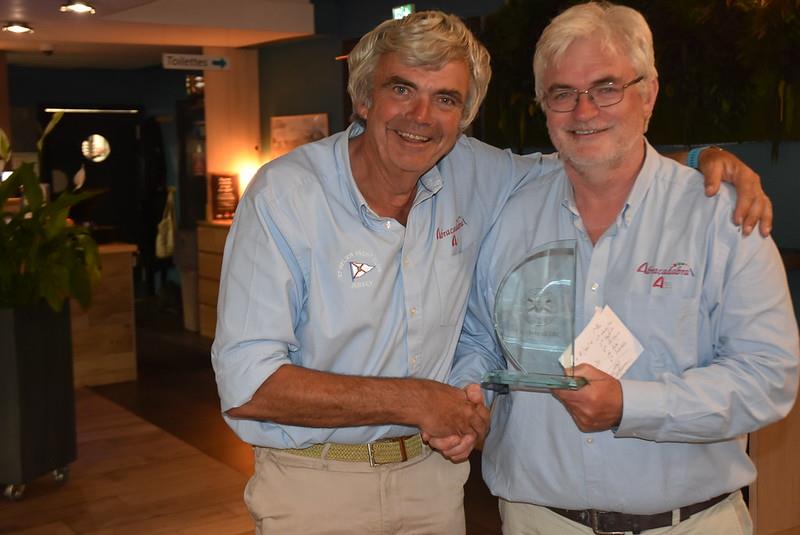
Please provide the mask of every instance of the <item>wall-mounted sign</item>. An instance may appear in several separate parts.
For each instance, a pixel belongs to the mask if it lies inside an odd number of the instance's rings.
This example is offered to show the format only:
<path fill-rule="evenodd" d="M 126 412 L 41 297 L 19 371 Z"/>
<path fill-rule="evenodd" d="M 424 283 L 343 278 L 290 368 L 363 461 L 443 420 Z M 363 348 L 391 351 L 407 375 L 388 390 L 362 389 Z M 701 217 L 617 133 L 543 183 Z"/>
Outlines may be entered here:
<path fill-rule="evenodd" d="M 229 70 L 229 63 L 227 58 L 223 56 L 215 56 L 191 54 L 176 54 L 164 53 L 162 56 L 162 66 L 166 69 L 193 70 Z"/>
<path fill-rule="evenodd" d="M 238 189 L 238 180 L 236 174 L 211 174 L 211 181 L 212 219 L 216 220 L 233 218 L 239 200 Z"/>

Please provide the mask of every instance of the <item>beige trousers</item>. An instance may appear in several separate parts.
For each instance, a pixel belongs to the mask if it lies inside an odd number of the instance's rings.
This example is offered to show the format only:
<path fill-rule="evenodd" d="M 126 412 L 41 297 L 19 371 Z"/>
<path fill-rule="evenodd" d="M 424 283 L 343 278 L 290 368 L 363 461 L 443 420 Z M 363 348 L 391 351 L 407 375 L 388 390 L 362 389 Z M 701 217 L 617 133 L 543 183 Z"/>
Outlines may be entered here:
<path fill-rule="evenodd" d="M 641 532 L 648 535 L 752 535 L 752 522 L 740 492 L 736 492 L 724 500 L 676 525 Z M 592 529 L 581 524 L 571 521 L 544 507 L 524 503 L 510 502 L 501 499 L 499 504 L 503 525 L 503 535 L 593 535 Z"/>
<path fill-rule="evenodd" d="M 453 464 L 425 446 L 422 455 L 406 462 L 370 467 L 368 463 L 346 462 L 301 457 L 272 449 L 255 447 L 255 472 L 245 489 L 245 502 L 256 524 L 256 534 L 315 534 L 378 535 L 401 534 L 437 535 L 464 534 L 463 488 L 469 473 L 469 463 Z"/>

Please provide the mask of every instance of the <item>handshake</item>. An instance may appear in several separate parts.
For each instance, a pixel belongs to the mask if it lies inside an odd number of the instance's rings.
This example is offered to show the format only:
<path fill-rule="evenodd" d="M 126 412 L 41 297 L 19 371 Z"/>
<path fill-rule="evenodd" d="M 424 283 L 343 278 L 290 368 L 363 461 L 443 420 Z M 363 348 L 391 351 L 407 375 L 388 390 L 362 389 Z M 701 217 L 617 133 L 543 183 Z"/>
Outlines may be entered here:
<path fill-rule="evenodd" d="M 461 389 L 433 381 L 425 381 L 424 393 L 418 399 L 419 427 L 423 441 L 453 462 L 461 462 L 467 459 L 470 453 L 476 446 L 480 448 L 489 429 L 490 413 L 484 402 L 483 392 L 478 384 L 471 384 Z"/>

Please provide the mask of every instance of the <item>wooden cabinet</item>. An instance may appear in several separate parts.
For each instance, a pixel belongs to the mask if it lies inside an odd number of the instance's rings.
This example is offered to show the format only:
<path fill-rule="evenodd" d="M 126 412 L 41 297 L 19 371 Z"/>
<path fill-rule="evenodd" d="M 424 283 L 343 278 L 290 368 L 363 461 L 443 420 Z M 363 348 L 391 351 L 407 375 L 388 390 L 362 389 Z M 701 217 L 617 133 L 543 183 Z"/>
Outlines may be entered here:
<path fill-rule="evenodd" d="M 218 222 L 200 221 L 197 228 L 198 266 L 198 313 L 201 335 L 210 338 L 214 337 L 216 322 L 216 308 L 224 247 L 231 221 Z"/>
<path fill-rule="evenodd" d="M 800 442 L 800 402 L 796 402 L 788 417 L 750 435 L 749 453 L 758 470 L 757 480 L 749 487 L 750 511 L 754 524 L 755 535 L 800 535 L 800 457 L 797 452 Z M 795 308 L 796 316 L 800 317 L 800 250 L 793 249 L 781 251 Z"/>
<path fill-rule="evenodd" d="M 93 289 L 91 306 L 85 311 L 74 299 L 70 303 L 74 374 L 74 386 L 97 385 L 137 380 L 133 278 L 132 274 L 133 256 L 137 249 L 133 244 L 112 244 L 99 245 L 102 270 L 101 279 Z"/>
<path fill-rule="evenodd" d="M 754 524 L 755 535 L 800 535 L 800 456 L 798 456 L 798 443 L 800 443 L 800 408 L 797 402 L 787 418 L 758 431 L 750 435 L 749 452 L 758 470 L 757 480 L 749 487 L 750 511 Z"/>

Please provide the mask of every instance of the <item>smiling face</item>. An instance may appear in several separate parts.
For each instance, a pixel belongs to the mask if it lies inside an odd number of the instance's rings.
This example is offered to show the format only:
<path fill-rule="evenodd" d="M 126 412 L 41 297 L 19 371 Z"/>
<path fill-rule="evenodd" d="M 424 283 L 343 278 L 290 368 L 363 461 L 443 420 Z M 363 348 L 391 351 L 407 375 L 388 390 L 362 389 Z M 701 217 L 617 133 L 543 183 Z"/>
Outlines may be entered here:
<path fill-rule="evenodd" d="M 379 171 L 389 178 L 416 180 L 431 168 L 452 149 L 461 132 L 459 126 L 464 110 L 464 104 L 469 88 L 470 78 L 467 66 L 464 62 L 454 61 L 446 64 L 440 69 L 406 66 L 394 52 L 382 56 L 375 70 L 370 108 L 362 103 L 355 107 L 359 116 L 366 119 L 366 129 L 363 135 L 363 142 L 370 167 L 380 167 Z"/>
<path fill-rule="evenodd" d="M 637 84 L 626 89 L 622 101 L 609 107 L 597 107 L 586 94 L 580 95 L 577 107 L 572 112 L 555 112 L 544 106 L 550 138 L 566 165 L 579 171 L 597 168 L 601 166 L 613 169 L 633 160 L 642 161 L 644 148 L 642 140 L 646 123 L 652 112 L 658 87 L 656 80 L 646 79 L 640 83 L 648 85 L 641 93 Z M 639 76 L 627 58 L 620 54 L 604 49 L 598 39 L 578 39 L 570 45 L 558 63 L 547 68 L 544 73 L 543 86 L 546 91 L 563 88 L 573 88 L 581 91 L 600 84 L 611 82 L 621 86 Z"/>

